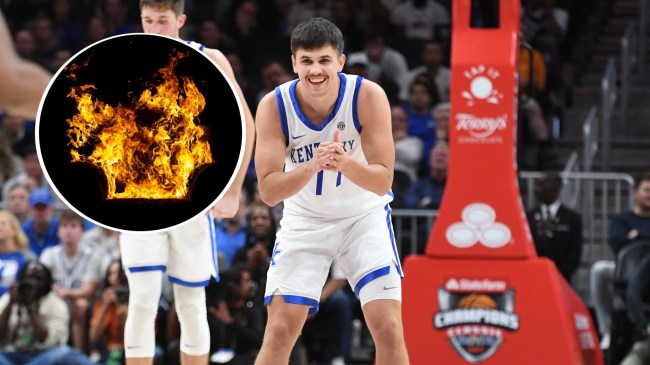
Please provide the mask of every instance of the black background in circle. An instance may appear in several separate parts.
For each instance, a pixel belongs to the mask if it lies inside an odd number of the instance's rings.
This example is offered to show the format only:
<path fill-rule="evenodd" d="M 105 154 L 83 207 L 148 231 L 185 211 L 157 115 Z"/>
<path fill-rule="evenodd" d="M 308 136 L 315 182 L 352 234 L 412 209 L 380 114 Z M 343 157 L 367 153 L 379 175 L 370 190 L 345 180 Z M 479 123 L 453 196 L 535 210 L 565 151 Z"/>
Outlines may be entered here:
<path fill-rule="evenodd" d="M 242 134 L 241 118 L 234 94 L 223 75 L 201 52 L 172 39 L 146 34 L 132 34 L 126 36 L 113 38 L 94 45 L 77 55 L 56 78 L 46 96 L 38 123 L 40 148 L 44 166 L 54 185 L 67 202 L 92 220 L 117 229 L 135 231 L 146 231 L 162 229 L 182 223 L 194 217 L 214 202 L 224 189 L 234 173 L 241 150 Z M 197 119 L 208 131 L 214 163 L 195 172 L 190 182 L 191 186 L 187 199 L 179 200 L 113 199 L 108 201 L 105 197 L 105 176 L 99 169 L 85 163 L 72 163 L 66 132 L 69 128 L 66 120 L 76 114 L 76 101 L 67 96 L 72 86 L 94 84 L 97 89 L 94 94 L 96 98 L 116 107 L 118 103 L 131 107 L 131 99 L 139 96 L 144 87 L 144 81 L 150 80 L 159 68 L 166 66 L 174 49 L 190 53 L 189 57 L 181 58 L 175 70 L 176 75 L 190 76 L 206 99 L 206 107 Z M 74 81 L 67 77 L 70 63 L 82 64 L 89 59 L 88 65 L 76 72 L 78 79 Z"/>

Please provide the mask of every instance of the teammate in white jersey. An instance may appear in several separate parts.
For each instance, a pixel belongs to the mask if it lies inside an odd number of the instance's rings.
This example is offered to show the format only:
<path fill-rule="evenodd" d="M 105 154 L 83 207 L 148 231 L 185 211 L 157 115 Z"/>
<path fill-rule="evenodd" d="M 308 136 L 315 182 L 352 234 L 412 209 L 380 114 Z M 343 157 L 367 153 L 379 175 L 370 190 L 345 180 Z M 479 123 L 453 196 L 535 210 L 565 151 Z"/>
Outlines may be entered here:
<path fill-rule="evenodd" d="M 209 216 L 197 218 L 178 227 L 166 231 L 153 233 L 123 233 L 121 237 L 121 248 L 123 265 L 126 269 L 130 290 L 129 307 L 125 329 L 125 353 L 128 365 L 152 364 L 155 344 L 154 324 L 161 287 L 162 273 L 166 272 L 174 288 L 175 305 L 181 327 L 181 363 L 185 365 L 192 364 L 207 364 L 210 344 L 210 337 L 207 320 L 204 286 L 208 285 L 211 274 L 217 276 L 213 223 Z M 252 116 L 234 76 L 231 66 L 223 54 L 217 50 L 207 48 L 192 42 L 187 43 L 202 51 L 221 67 L 233 84 L 244 108 L 246 124 L 246 145 L 241 167 L 231 187 L 212 210 L 215 215 L 223 217 L 233 217 L 239 206 L 239 198 L 252 150 L 254 139 L 254 128 Z M 179 38 L 179 29 L 185 24 L 184 0 L 140 0 L 142 26 L 145 32 Z"/>
<path fill-rule="evenodd" d="M 401 269 L 395 246 L 388 203 L 393 199 L 390 190 L 393 176 L 394 148 L 391 132 L 390 109 L 386 94 L 377 84 L 354 76 L 341 74 L 345 61 L 341 31 L 333 24 L 321 18 L 315 18 L 300 24 L 292 33 L 291 40 L 293 70 L 299 79 L 280 86 L 265 96 L 258 107 L 257 124 L 256 165 L 261 198 L 271 207 L 284 200 L 285 208 L 271 259 L 265 295 L 269 315 L 263 344 L 256 365 L 286 364 L 291 350 L 308 315 L 318 310 L 318 300 L 332 261 L 338 258 L 342 271 L 361 302 L 365 317 L 376 346 L 376 365 L 405 365 L 409 362 L 403 336 L 401 312 Z"/>

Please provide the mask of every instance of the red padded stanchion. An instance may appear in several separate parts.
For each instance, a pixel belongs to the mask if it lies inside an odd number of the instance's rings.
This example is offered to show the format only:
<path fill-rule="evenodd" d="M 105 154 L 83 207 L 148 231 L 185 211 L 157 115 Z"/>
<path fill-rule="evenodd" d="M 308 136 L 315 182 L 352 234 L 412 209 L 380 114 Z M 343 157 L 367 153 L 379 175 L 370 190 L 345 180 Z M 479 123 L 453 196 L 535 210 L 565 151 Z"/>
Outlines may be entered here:
<path fill-rule="evenodd" d="M 471 0 L 453 0 L 452 72 L 449 169 L 444 198 L 424 256 L 409 256 L 405 261 L 403 314 L 406 340 L 412 365 L 485 363 L 490 364 L 598 365 L 603 363 L 596 332 L 586 307 L 548 259 L 537 258 L 519 193 L 516 163 L 517 80 L 518 44 L 520 2 L 516 0 L 500 0 L 500 27 L 493 29 L 470 28 Z"/>

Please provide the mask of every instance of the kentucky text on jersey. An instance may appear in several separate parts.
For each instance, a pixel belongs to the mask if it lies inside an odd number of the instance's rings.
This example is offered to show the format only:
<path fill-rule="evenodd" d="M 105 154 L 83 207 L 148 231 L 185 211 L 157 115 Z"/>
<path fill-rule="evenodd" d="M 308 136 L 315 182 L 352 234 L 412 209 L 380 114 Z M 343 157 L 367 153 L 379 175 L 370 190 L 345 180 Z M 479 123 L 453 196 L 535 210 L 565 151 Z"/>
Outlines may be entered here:
<path fill-rule="evenodd" d="M 291 161 L 294 163 L 303 163 L 309 161 L 313 158 L 314 152 L 319 148 L 320 142 L 294 148 L 292 148 L 290 153 Z M 341 142 L 343 148 L 345 152 L 351 151 L 354 146 L 355 139 L 351 140 Z"/>

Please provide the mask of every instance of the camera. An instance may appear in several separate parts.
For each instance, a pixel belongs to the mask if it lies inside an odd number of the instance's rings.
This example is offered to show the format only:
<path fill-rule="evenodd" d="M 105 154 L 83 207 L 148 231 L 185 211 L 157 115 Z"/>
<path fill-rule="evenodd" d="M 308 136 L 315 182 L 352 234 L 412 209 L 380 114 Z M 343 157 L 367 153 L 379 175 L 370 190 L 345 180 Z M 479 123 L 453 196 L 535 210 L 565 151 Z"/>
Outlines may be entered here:
<path fill-rule="evenodd" d="M 129 291 L 128 287 L 124 286 L 120 286 L 116 288 L 115 288 L 114 292 L 117 299 L 118 303 L 123 304 L 127 304 L 129 300 Z"/>

